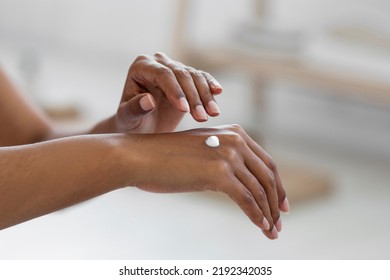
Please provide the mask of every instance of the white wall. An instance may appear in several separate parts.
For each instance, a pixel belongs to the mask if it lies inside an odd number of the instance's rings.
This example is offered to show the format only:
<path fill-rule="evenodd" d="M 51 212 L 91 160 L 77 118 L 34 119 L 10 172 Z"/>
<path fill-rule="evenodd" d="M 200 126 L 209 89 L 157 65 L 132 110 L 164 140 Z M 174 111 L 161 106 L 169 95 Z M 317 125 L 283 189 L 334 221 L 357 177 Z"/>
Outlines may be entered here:
<path fill-rule="evenodd" d="M 159 48 L 168 49 L 174 17 L 175 8 L 166 9 L 167 6 L 172 6 L 173 2 L 169 0 L 165 1 L 151 0 L 144 1 L 140 0 L 130 1 L 121 0 L 105 1 L 78 1 L 74 0 L 66 1 L 49 1 L 45 0 L 29 1 L 18 0 L 16 1 L 0 1 L 0 28 L 3 40 L 10 39 L 16 44 L 31 44 L 39 47 L 62 47 L 93 51 L 109 51 L 122 53 L 139 52 L 152 52 Z"/>
<path fill-rule="evenodd" d="M 92 51 L 96 50 L 118 52 L 122 54 L 135 53 L 151 53 L 157 50 L 170 51 L 172 35 L 175 22 L 176 9 L 178 0 L 134 0 L 130 1 L 122 0 L 102 0 L 96 1 L 80 0 L 59 1 L 39 0 L 0 0 L 0 43 L 12 43 L 16 45 L 34 45 L 40 48 L 53 46 Z M 359 20 L 382 26 L 390 26 L 390 5 L 382 0 L 369 1 L 365 0 L 358 1 L 354 0 L 330 1 L 318 0 L 279 0 L 269 1 L 269 18 L 275 26 L 316 31 L 334 22 Z M 224 41 L 239 22 L 246 20 L 254 14 L 253 7 L 253 1 L 229 0 L 196 0 L 191 2 L 190 11 L 187 16 L 190 26 L 189 35 L 195 42 L 204 44 Z"/>

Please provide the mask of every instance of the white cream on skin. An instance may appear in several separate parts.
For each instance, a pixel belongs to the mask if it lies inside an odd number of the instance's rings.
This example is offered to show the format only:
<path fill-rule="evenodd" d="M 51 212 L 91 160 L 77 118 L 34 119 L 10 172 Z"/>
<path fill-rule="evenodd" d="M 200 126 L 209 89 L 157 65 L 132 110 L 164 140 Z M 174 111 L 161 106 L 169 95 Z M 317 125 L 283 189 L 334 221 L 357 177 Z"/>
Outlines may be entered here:
<path fill-rule="evenodd" d="M 219 142 L 219 138 L 216 136 L 211 136 L 207 138 L 205 142 L 207 146 L 214 148 L 214 147 L 218 147 L 220 143 Z"/>

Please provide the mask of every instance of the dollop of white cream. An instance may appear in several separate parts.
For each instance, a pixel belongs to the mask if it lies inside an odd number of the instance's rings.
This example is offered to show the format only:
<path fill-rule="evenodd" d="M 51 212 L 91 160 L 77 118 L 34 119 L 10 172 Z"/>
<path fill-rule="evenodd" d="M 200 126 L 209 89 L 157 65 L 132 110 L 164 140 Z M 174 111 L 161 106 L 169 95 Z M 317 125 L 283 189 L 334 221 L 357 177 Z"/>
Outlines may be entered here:
<path fill-rule="evenodd" d="M 216 136 L 211 136 L 207 138 L 205 142 L 207 146 L 214 148 L 214 147 L 218 147 L 220 145 L 219 140 L 220 139 Z"/>

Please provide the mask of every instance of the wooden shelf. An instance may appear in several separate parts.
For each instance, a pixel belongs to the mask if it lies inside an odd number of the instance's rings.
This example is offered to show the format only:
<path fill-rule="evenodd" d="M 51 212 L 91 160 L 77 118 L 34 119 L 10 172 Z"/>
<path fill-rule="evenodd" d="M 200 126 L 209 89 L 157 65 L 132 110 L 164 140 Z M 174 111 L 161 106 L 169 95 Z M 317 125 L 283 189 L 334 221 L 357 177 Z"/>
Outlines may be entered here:
<path fill-rule="evenodd" d="M 280 54 L 258 50 L 256 51 L 250 49 L 230 47 L 217 47 L 215 48 L 210 48 L 188 49 L 182 52 L 182 59 L 187 63 L 203 69 L 216 71 L 223 69 L 228 69 L 241 72 L 253 77 L 269 80 L 279 79 L 306 86 L 315 86 L 326 90 L 330 94 L 335 94 L 360 101 L 383 106 L 390 106 L 390 84 L 389 80 L 385 81 L 378 79 L 369 78 L 360 74 L 352 73 L 347 73 L 341 69 L 334 69 L 328 66 L 317 64 L 311 64 L 296 56 Z"/>

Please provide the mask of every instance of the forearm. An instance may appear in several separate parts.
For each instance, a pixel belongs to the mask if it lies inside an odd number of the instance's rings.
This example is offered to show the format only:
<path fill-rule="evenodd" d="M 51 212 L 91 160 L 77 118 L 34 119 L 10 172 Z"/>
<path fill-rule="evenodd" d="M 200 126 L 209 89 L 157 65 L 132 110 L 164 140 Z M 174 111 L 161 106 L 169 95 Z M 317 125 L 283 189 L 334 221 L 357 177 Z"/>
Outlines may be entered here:
<path fill-rule="evenodd" d="M 42 141 L 51 133 L 52 127 L 48 119 L 41 110 L 29 102 L 25 97 L 20 94 L 18 90 L 10 81 L 0 69 L 0 146 L 9 146 L 27 144 Z"/>
<path fill-rule="evenodd" d="M 30 145 L 7 148 L 0 148 L 0 229 L 8 227 L 80 202 L 128 185 L 131 181 L 133 169 L 131 158 L 127 154 L 125 163 L 121 147 L 124 137 L 120 135 L 94 135 L 67 138 Z M 125 137 L 127 142 L 131 141 L 131 137 Z"/>
<path fill-rule="evenodd" d="M 8 227 L 71 205 L 125 186 L 135 186 L 142 190 L 163 193 L 188 192 L 210 190 L 223 192 L 231 197 L 257 226 L 261 228 L 266 236 L 272 239 L 277 238 L 277 231 L 282 230 L 279 210 L 288 211 L 288 201 L 274 162 L 271 157 L 237 125 L 217 128 L 198 129 L 173 133 L 149 134 L 106 134 L 77 136 L 34 144 L 5 148 L 0 148 L 0 229 Z M 211 135 L 219 137 L 220 147 L 210 148 L 204 142 Z"/>

